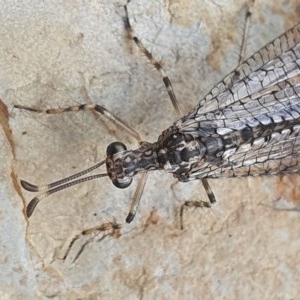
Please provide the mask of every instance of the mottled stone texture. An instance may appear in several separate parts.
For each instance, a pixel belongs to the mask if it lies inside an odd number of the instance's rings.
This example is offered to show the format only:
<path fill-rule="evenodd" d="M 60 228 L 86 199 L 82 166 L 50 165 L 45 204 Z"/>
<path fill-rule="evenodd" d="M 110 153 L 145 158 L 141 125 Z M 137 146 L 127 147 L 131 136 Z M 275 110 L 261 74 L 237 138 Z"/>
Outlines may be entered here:
<path fill-rule="evenodd" d="M 297 211 L 297 179 L 258 178 L 254 179 L 227 179 L 210 181 L 218 201 L 212 209 L 187 210 L 184 215 L 185 230 L 180 231 L 178 211 L 184 200 L 207 199 L 199 183 L 176 183 L 169 173 L 155 172 L 149 176 L 138 214 L 132 224 L 123 226 L 119 238 L 117 233 L 102 239 L 103 232 L 98 235 L 80 235 L 80 231 L 115 220 L 123 225 L 137 179 L 129 189 L 117 190 L 107 178 L 77 186 L 53 195 L 41 202 L 29 221 L 24 217 L 24 208 L 33 196 L 20 188 L 19 178 L 38 184 L 45 184 L 69 175 L 94 164 L 104 158 L 107 145 L 117 139 L 133 148 L 137 147 L 136 141 L 110 122 L 89 112 L 49 116 L 13 109 L 13 103 L 45 107 L 68 106 L 87 102 L 100 103 L 134 127 L 146 141 L 155 141 L 159 134 L 177 118 L 172 108 L 160 76 L 126 37 L 122 20 L 124 1 L 7 1 L 0 2 L 0 99 L 0 169 L 0 254 L 0 299 L 7 299 L 125 299 L 297 299 L 300 283 L 300 215 Z M 253 5 L 251 26 L 246 38 L 246 57 L 299 21 L 299 1 L 209 1 L 161 1 L 132 0 L 129 9 L 132 24 L 137 34 L 153 54 L 162 60 L 171 80 L 182 110 L 186 113 L 220 80 L 237 65 L 245 24 L 246 5 Z M 90 100 L 83 92 L 83 86 L 87 90 Z"/>

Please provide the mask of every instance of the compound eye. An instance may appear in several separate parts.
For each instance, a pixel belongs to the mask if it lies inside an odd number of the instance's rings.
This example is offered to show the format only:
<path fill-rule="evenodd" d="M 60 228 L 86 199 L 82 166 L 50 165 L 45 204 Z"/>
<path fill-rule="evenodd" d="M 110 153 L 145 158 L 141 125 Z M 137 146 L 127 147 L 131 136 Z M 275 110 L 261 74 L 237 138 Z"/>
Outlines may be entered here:
<path fill-rule="evenodd" d="M 114 185 L 118 188 L 122 189 L 126 188 L 131 184 L 133 179 L 131 178 L 127 178 L 129 177 L 122 179 L 116 179 L 112 181 Z"/>
<path fill-rule="evenodd" d="M 106 152 L 107 156 L 111 157 L 115 154 L 127 150 L 126 146 L 123 143 L 119 142 L 114 142 L 110 144 L 107 148 Z"/>
<path fill-rule="evenodd" d="M 123 152 L 127 150 L 126 146 L 123 143 L 119 142 L 113 142 L 108 146 L 106 151 L 107 157 L 108 157 L 112 160 L 113 160 L 113 156 L 117 153 Z M 124 189 L 125 188 L 126 188 L 131 184 L 133 179 L 131 177 L 117 178 L 113 178 L 116 176 L 110 176 L 114 185 L 118 188 Z M 114 174 L 115 172 L 115 170 L 111 170 L 111 173 Z"/>

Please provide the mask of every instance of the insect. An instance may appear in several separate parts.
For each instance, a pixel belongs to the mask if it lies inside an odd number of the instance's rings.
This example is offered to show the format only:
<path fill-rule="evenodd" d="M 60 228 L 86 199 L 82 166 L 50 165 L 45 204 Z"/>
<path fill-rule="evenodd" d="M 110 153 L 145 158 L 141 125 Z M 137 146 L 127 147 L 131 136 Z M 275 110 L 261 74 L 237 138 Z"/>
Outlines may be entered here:
<path fill-rule="evenodd" d="M 181 182 L 201 180 L 209 198 L 209 202 L 201 201 L 189 201 L 183 205 L 188 206 L 210 207 L 216 200 L 207 180 L 211 178 L 272 175 L 296 172 L 300 170 L 299 160 L 300 142 L 300 23 L 268 44 L 242 63 L 219 83 L 187 114 L 181 117 L 172 125 L 161 133 L 155 143 L 141 142 L 137 150 L 128 150 L 122 142 L 114 142 L 107 147 L 107 157 L 92 167 L 71 176 L 47 185 L 37 186 L 21 179 L 22 187 L 31 192 L 41 192 L 41 194 L 33 198 L 27 207 L 26 213 L 29 218 L 38 203 L 46 197 L 56 192 L 79 183 L 107 176 L 117 188 L 128 188 L 137 174 L 142 175 L 126 220 L 130 224 L 136 213 L 149 171 L 160 170 L 170 173 Z M 125 25 L 133 40 L 150 61 L 161 74 L 171 100 L 176 111 L 180 112 L 172 86 L 161 65 L 143 45 L 133 32 L 128 17 L 127 6 L 125 6 Z M 67 108 L 39 109 L 17 105 L 16 108 L 37 112 L 54 113 L 91 109 L 109 117 L 129 131 L 139 139 L 138 135 L 128 126 L 101 106 L 85 104 Z M 84 175 L 104 165 L 107 172 L 81 178 Z"/>

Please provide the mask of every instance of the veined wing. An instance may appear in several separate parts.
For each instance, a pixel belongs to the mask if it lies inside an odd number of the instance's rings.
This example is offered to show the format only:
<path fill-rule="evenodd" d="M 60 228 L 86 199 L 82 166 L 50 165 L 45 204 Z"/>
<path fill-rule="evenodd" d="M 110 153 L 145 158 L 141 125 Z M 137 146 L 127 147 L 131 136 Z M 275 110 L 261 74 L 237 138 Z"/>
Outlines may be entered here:
<path fill-rule="evenodd" d="M 299 71 L 300 31 L 300 23 L 277 38 L 268 44 L 245 61 L 229 74 L 208 93 L 189 114 L 184 117 L 183 120 L 196 118 L 201 115 L 233 105 L 237 102 L 244 103 L 256 99 L 258 94 L 263 94 L 262 91 L 270 93 L 273 86 L 294 76 Z"/>
<path fill-rule="evenodd" d="M 289 126 L 290 121 L 293 125 L 300 122 L 300 67 L 294 72 L 296 75 L 286 80 L 272 86 L 272 90 L 265 90 L 265 93 L 261 95 L 257 94 L 253 94 L 253 100 L 244 99 L 229 106 L 219 110 L 196 116 L 193 118 L 178 120 L 175 125 L 180 133 L 189 134 L 195 137 L 204 137 L 208 136 L 212 137 L 223 136 L 230 134 L 234 131 L 240 131 L 251 128 L 256 133 L 251 137 L 255 138 L 263 135 L 263 131 L 277 131 Z"/>
<path fill-rule="evenodd" d="M 182 133 L 192 135 L 206 145 L 206 153 L 202 160 L 192 166 L 188 175 L 189 180 L 207 177 L 223 177 L 250 176 L 296 172 L 300 170 L 300 73 L 278 84 L 276 90 L 257 99 L 241 104 L 236 103 L 221 110 L 206 114 L 203 119 L 200 115 L 198 120 L 188 119 L 177 128 Z"/>
<path fill-rule="evenodd" d="M 256 139 L 253 143 L 250 143 L 224 151 L 222 158 L 220 159 L 205 160 L 193 165 L 190 171 L 183 181 L 205 178 L 236 177 L 267 175 L 274 175 L 278 174 L 291 173 L 299 171 L 300 161 L 300 125 L 296 125 L 291 128 L 285 129 L 280 133 L 273 133 L 269 136 Z"/>
<path fill-rule="evenodd" d="M 290 173 L 299 171 L 300 165 L 300 43 L 298 43 L 256 71 L 248 75 L 241 80 L 236 82 L 229 88 L 213 99 L 214 103 L 208 103 L 206 107 L 217 104 L 217 109 L 203 113 L 203 108 L 198 106 L 189 114 L 176 122 L 175 126 L 180 133 L 191 135 L 205 145 L 206 152 L 203 158 L 198 162 L 193 163 L 188 174 L 184 174 L 179 180 L 187 180 L 217 177 L 227 177 Z M 300 29 L 300 24 L 276 40 L 281 40 L 296 29 Z"/>

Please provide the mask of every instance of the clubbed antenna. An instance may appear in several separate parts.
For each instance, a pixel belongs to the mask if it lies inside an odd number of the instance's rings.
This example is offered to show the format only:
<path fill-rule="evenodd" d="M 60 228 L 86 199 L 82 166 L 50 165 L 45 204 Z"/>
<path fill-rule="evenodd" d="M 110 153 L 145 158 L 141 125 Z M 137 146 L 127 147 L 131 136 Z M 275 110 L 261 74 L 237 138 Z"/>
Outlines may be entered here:
<path fill-rule="evenodd" d="M 106 160 L 104 160 L 99 163 L 87 169 L 75 174 L 65 178 L 46 185 L 39 186 L 35 185 L 23 180 L 20 181 L 22 187 L 26 190 L 32 192 L 42 192 L 38 196 L 34 197 L 29 203 L 26 209 L 26 214 L 28 218 L 31 216 L 35 208 L 40 201 L 50 195 L 59 191 L 81 183 L 95 179 L 107 176 L 109 175 L 106 173 L 101 174 L 97 174 L 74 180 L 75 179 L 84 175 L 98 168 L 104 164 Z"/>

